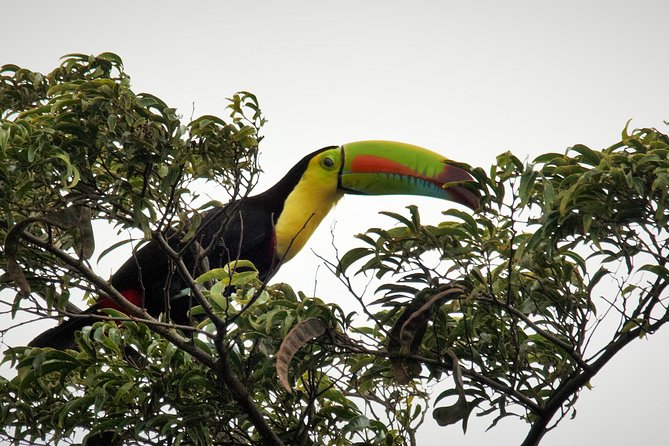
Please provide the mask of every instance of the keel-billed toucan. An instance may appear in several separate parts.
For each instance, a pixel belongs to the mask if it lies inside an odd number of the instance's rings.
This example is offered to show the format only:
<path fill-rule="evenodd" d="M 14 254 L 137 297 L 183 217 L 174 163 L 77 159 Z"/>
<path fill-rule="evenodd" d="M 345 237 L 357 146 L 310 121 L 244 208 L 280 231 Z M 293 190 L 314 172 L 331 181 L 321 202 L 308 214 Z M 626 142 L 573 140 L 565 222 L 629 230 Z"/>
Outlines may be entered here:
<path fill-rule="evenodd" d="M 458 183 L 469 181 L 473 178 L 464 170 L 453 165 L 441 155 L 413 145 L 384 141 L 363 141 L 320 149 L 304 157 L 275 185 L 263 193 L 246 198 L 232 205 L 216 208 L 205 214 L 196 237 L 201 252 L 212 244 L 208 254 L 209 268 L 221 267 L 237 259 L 250 260 L 256 266 L 261 280 L 269 280 L 283 262 L 290 260 L 303 246 L 322 220 L 344 193 L 376 195 L 389 194 L 408 194 L 430 196 L 450 200 L 475 209 L 479 206 L 476 196 Z M 169 297 L 183 295 L 180 291 L 187 287 L 158 243 L 151 241 L 138 250 L 111 278 L 111 284 L 127 299 L 156 316 L 164 312 L 169 298 L 171 320 L 179 323 L 187 323 L 191 299 Z M 93 323 L 94 319 L 79 316 L 68 320 L 56 327 L 41 334 L 31 342 L 31 346 L 46 346 L 65 348 L 73 345 L 74 332 Z M 184 263 L 197 275 L 193 251 L 185 250 Z M 86 312 L 94 313 L 101 308 L 115 306 L 107 296 Z M 171 243 L 175 248 L 181 248 L 181 243 L 172 236 Z"/>

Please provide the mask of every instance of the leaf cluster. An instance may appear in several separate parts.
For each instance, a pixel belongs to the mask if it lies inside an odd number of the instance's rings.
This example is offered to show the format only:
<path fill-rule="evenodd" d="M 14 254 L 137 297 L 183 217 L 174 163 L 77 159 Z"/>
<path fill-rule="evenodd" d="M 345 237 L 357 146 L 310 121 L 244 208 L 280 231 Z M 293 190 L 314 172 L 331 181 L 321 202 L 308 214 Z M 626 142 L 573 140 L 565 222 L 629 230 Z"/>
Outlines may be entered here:
<path fill-rule="evenodd" d="M 269 438 L 262 428 L 276 432 L 275 440 L 291 444 L 401 444 L 420 421 L 420 405 L 411 401 L 426 397 L 412 388 L 395 387 L 389 377 L 377 373 L 385 367 L 383 359 L 344 335 L 353 318 L 337 307 L 293 291 L 288 284 L 265 288 L 250 263 L 241 259 L 232 267 L 212 270 L 193 280 L 191 292 L 203 297 L 191 312 L 197 326 L 178 333 L 166 322 L 134 319 L 114 310 L 107 310 L 106 320 L 84 329 L 77 340 L 78 350 L 59 351 L 18 347 L 7 351 L 5 357 L 19 372 L 13 379 L 0 379 L 2 436 L 16 443 L 62 443 L 77 438 L 93 442 L 152 444 L 256 444 Z M 96 278 L 84 260 L 93 253 L 91 220 L 107 220 L 121 229 L 140 229 L 148 239 L 164 240 L 164 230 L 183 230 L 185 239 L 197 229 L 199 211 L 191 207 L 190 183 L 199 179 L 214 180 L 234 199 L 242 199 L 255 182 L 260 128 L 265 122 L 254 95 L 241 91 L 230 99 L 231 121 L 205 115 L 184 126 L 174 110 L 152 95 L 133 92 L 119 56 L 106 52 L 97 56 L 67 55 L 58 69 L 46 76 L 13 66 L 2 67 L 2 126 L 0 130 L 1 157 L 6 161 L 0 171 L 4 222 L 0 229 L 5 242 L 0 261 L 14 267 L 3 287 L 18 286 L 20 293 L 14 301 L 14 311 L 21 310 L 26 295 L 43 297 L 45 302 L 35 301 L 39 315 L 51 309 L 76 313 L 68 301 L 75 288 L 97 293 L 103 279 Z M 287 393 L 276 378 L 274 357 L 292 325 L 312 317 L 328 325 L 330 337 L 294 352 L 289 371 L 294 388 Z M 361 353 L 351 360 L 342 352 L 352 349 Z"/>
<path fill-rule="evenodd" d="M 669 137 L 655 129 L 625 130 L 620 142 L 598 151 L 578 144 L 563 153 L 545 154 L 526 164 L 510 153 L 502 153 L 488 170 L 472 169 L 482 206 L 475 214 L 447 209 L 442 222 L 425 226 L 415 205 L 403 213 L 383 212 L 395 224 L 390 228 L 373 228 L 359 236 L 362 245 L 344 254 L 333 268 L 359 304 L 362 315 L 342 312 L 330 296 L 309 297 L 285 284 L 260 284 L 254 266 L 244 259 L 193 278 L 184 273 L 194 302 L 192 327 L 112 311 L 77 338 L 78 350 L 63 351 L 18 347 L 6 351 L 5 360 L 18 370 L 15 378 L 0 378 L 0 436 L 16 443 L 66 443 L 79 439 L 134 444 L 363 444 L 394 445 L 415 444 L 415 432 L 427 413 L 427 387 L 442 380 L 452 385 L 438 396 L 432 415 L 440 425 L 466 424 L 471 413 L 491 418 L 491 426 L 506 416 L 520 416 L 531 425 L 525 445 L 536 444 L 546 431 L 573 410 L 580 390 L 630 341 L 653 333 L 669 320 L 667 299 Z M 14 300 L 14 312 L 26 307 L 24 294 L 43 297 L 36 311 L 67 310 L 72 290 L 96 291 L 108 284 L 89 270 L 85 260 L 92 252 L 92 219 L 106 220 L 121 229 L 137 229 L 165 246 L 176 266 L 184 266 L 178 253 L 169 253 L 164 233 L 170 228 L 192 236 L 200 220 L 189 189 L 196 180 L 215 180 L 233 200 L 242 199 L 255 182 L 260 128 L 265 122 L 254 95 L 241 91 L 229 101 L 230 120 L 205 115 L 184 126 L 174 110 L 152 95 L 133 92 L 119 56 L 106 53 L 96 56 L 68 55 L 57 69 L 45 76 L 11 65 L 0 68 L 0 199 L 3 212 L 0 234 L 5 241 L 0 261 L 10 267 L 1 287 L 17 287 L 23 294 Z M 378 286 L 372 297 L 355 291 L 354 275 L 368 275 Z M 287 354 L 281 353 L 285 337 L 292 340 L 310 320 L 318 329 L 302 331 Z M 613 316 L 617 324 L 602 324 Z"/>
<path fill-rule="evenodd" d="M 501 154 L 489 172 L 473 169 L 482 197 L 482 209 L 473 216 L 455 209 L 443 212 L 447 219 L 435 227 L 422 225 L 418 208 L 410 207 L 408 216 L 385 212 L 397 223 L 392 229 L 375 228 L 358 237 L 365 243 L 342 256 L 338 269 L 341 274 L 351 270 L 384 279 L 374 302 L 375 331 L 389 333 L 388 350 L 398 379 L 420 378 L 429 383 L 447 373 L 462 373 L 462 383 L 440 395 L 434 417 L 443 425 L 465 419 L 475 407 L 479 416 L 493 415 L 491 426 L 508 415 L 519 415 L 539 430 L 528 435 L 528 444 L 534 444 L 557 412 L 563 416 L 572 409 L 580 390 L 619 350 L 636 337 L 656 331 L 669 318 L 665 292 L 669 275 L 666 265 L 669 254 L 668 211 L 669 138 L 655 129 L 624 130 L 621 141 L 601 151 L 577 144 L 564 154 L 548 153 L 526 165 L 510 153 Z M 618 328 L 602 335 L 600 313 L 618 315 Z M 466 396 L 467 404 L 442 405 L 458 395 Z M 439 256 L 433 267 L 422 254 L 429 251 Z M 603 335 L 606 342 L 593 347 Z"/>
<path fill-rule="evenodd" d="M 18 347 L 7 352 L 6 361 L 12 361 L 19 372 L 12 380 L 0 380 L 0 403 L 5 409 L 1 414 L 4 433 L 19 442 L 52 444 L 85 434 L 85 439 L 106 438 L 136 444 L 257 444 L 262 441 L 246 413 L 239 406 L 215 370 L 151 331 L 147 325 L 123 319 L 123 314 L 109 311 L 120 319 L 113 323 L 100 322 L 83 330 L 77 341 L 78 351 L 64 351 Z M 411 401 L 410 391 L 398 388 L 389 396 L 388 381 L 377 380 L 377 385 L 360 388 L 349 381 L 348 372 L 361 373 L 366 361 L 351 361 L 337 353 L 338 347 L 334 339 L 325 339 L 297 352 L 291 366 L 291 375 L 296 382 L 292 392 L 286 392 L 276 378 L 273 359 L 293 322 L 316 317 L 335 329 L 345 315 L 339 307 L 295 292 L 285 283 L 264 289 L 253 275 L 234 276 L 237 289 L 234 293 L 215 297 L 218 279 L 210 274 L 202 277 L 216 284 L 206 294 L 217 315 L 225 319 L 229 331 L 223 341 L 230 368 L 266 417 L 269 425 L 286 444 L 402 444 L 403 421 L 378 419 L 360 406 L 359 401 L 396 401 L 397 407 L 384 409 L 397 416 L 410 416 L 402 402 Z M 191 342 L 211 357 L 217 357 L 221 341 L 211 320 L 203 319 Z"/>
<path fill-rule="evenodd" d="M 254 95 L 245 91 L 234 95 L 229 104 L 230 120 L 205 115 L 184 126 L 175 110 L 150 93 L 134 93 L 120 57 L 110 52 L 95 56 L 73 54 L 65 56 L 60 66 L 46 76 L 10 64 L 0 68 L 0 206 L 2 213 L 0 236 L 6 243 L 0 254 L 0 263 L 11 263 L 10 273 L 25 296 L 31 288 L 61 309 L 74 285 L 87 291 L 91 286 L 80 279 L 78 271 L 47 252 L 27 256 L 18 241 L 26 232 L 49 241 L 63 252 L 76 252 L 80 257 L 89 258 L 94 245 L 91 220 L 110 220 L 119 230 L 138 229 L 149 239 L 152 232 L 173 228 L 187 230 L 189 222 L 200 220 L 193 216 L 191 186 L 195 180 L 214 181 L 233 199 L 245 195 L 254 184 L 259 169 L 256 163 L 260 129 L 265 122 Z M 24 271 L 28 279 L 20 280 Z"/>

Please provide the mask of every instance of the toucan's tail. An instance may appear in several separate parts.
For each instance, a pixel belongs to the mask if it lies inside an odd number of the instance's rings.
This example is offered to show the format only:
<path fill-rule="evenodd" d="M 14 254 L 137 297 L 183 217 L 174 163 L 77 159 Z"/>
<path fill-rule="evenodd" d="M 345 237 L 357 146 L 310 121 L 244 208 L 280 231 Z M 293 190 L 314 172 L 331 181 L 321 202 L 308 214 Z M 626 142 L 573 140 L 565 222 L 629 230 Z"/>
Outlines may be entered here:
<path fill-rule="evenodd" d="M 97 319 L 92 315 L 99 314 L 98 310 L 106 308 L 121 309 L 118 305 L 108 297 L 104 297 L 103 299 L 80 314 L 65 321 L 59 325 L 44 332 L 33 339 L 28 345 L 31 347 L 49 347 L 61 350 L 76 348 L 75 337 L 75 332 L 80 330 L 87 326 L 91 326 Z M 133 304 L 139 306 L 142 302 L 142 295 L 141 291 L 132 288 L 121 291 L 122 295 Z"/>
<path fill-rule="evenodd" d="M 82 317 L 75 317 L 67 320 L 55 327 L 45 331 L 33 339 L 28 345 L 31 347 L 39 347 L 37 348 L 49 347 L 61 350 L 76 348 L 75 337 L 75 332 L 80 330 L 85 327 L 93 324 L 97 320 L 92 316 L 87 317 L 82 315 Z"/>

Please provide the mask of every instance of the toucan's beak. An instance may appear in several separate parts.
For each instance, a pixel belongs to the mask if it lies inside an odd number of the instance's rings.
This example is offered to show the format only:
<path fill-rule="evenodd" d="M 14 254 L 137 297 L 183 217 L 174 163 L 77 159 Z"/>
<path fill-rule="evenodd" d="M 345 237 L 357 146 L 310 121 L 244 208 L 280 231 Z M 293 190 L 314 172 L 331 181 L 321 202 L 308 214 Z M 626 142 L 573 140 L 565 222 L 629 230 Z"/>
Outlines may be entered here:
<path fill-rule="evenodd" d="M 450 200 L 464 205 L 476 210 L 479 206 L 478 198 L 474 193 L 462 186 L 463 182 L 474 181 L 470 174 L 463 169 L 455 166 L 446 158 L 427 149 L 408 144 L 386 141 L 362 141 L 342 145 L 342 162 L 339 177 L 339 188 L 348 193 L 376 195 L 397 194 L 423 195 Z"/>

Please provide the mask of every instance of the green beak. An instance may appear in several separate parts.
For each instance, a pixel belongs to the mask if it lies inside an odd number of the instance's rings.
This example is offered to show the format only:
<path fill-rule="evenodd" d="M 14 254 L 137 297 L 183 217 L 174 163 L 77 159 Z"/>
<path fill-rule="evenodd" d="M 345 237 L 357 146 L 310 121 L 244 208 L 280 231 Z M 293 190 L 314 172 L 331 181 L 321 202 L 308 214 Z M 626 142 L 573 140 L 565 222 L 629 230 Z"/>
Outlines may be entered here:
<path fill-rule="evenodd" d="M 376 195 L 399 194 L 420 195 L 446 199 L 465 205 L 475 210 L 479 207 L 478 197 L 472 192 L 460 185 L 464 182 L 474 181 L 468 172 L 454 165 L 446 158 L 425 148 L 403 143 L 386 141 L 363 141 L 345 144 L 341 147 L 343 160 L 339 176 L 339 188 L 347 193 Z"/>

